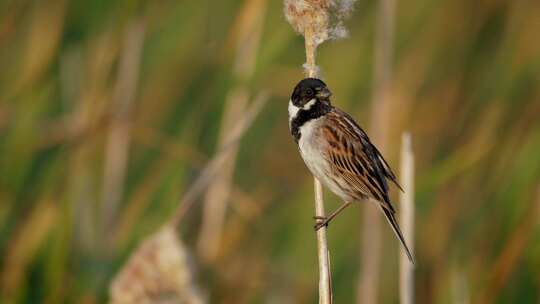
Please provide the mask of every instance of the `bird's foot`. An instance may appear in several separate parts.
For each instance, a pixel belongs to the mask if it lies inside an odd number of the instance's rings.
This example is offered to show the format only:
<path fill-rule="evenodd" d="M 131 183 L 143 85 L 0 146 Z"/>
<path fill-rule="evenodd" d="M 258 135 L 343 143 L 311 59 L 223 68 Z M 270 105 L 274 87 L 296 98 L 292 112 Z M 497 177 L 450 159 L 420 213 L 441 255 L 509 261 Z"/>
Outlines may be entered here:
<path fill-rule="evenodd" d="M 323 216 L 313 216 L 313 220 L 314 218 L 316 220 L 316 224 L 314 226 L 314 230 L 317 231 L 321 228 L 323 227 L 327 227 L 330 220 L 330 218 Z"/>

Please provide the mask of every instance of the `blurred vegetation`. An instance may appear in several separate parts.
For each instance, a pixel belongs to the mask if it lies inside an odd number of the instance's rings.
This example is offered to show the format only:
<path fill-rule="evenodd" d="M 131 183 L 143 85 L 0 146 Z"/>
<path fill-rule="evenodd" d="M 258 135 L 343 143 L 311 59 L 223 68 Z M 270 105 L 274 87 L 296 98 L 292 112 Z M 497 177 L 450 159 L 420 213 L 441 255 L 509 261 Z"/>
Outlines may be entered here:
<path fill-rule="evenodd" d="M 241 83 L 252 97 L 265 90 L 271 92 L 271 99 L 240 143 L 219 254 L 212 264 L 199 264 L 197 281 L 212 303 L 315 303 L 317 296 L 317 265 L 313 224 L 312 180 L 288 132 L 286 106 L 291 89 L 302 76 L 303 41 L 284 20 L 281 1 L 262 1 L 264 18 L 252 74 L 241 78 L 235 70 L 237 37 L 244 27 L 242 14 L 252 1 L 49 1 L 9 0 L 0 2 L 0 296 L 3 303 L 102 303 L 108 300 L 108 285 L 139 241 L 159 228 L 172 214 L 180 198 L 217 149 L 223 109 L 229 92 Z M 398 0 L 394 53 L 390 145 L 384 153 L 397 171 L 399 139 L 403 130 L 411 130 L 417 166 L 416 225 L 416 290 L 418 303 L 537 303 L 540 296 L 540 229 L 538 225 L 540 172 L 540 2 L 536 1 Z M 334 104 L 350 112 L 366 129 L 369 124 L 376 1 L 359 1 L 348 25 L 351 37 L 321 46 L 318 59 L 324 78 L 334 93 Z M 353 303 L 358 275 L 361 209 L 357 206 L 333 223 L 329 231 L 335 300 L 339 303 Z M 109 164 L 106 149 L 114 149 L 116 141 L 109 141 L 111 130 L 127 126 L 123 133 L 126 165 L 117 188 L 118 204 L 109 209 L 106 181 Z M 397 242 L 386 228 L 380 294 L 381 303 L 396 303 L 398 294 Z M 201 222 L 202 206 L 196 203 L 180 224 L 179 235 L 190 249 L 195 247 Z M 133 25 L 144 27 L 140 55 L 134 56 L 126 37 Z M 327 211 L 338 206 L 337 197 L 326 195 Z M 122 73 L 124 60 L 139 67 Z M 125 109 L 118 100 L 132 100 Z"/>

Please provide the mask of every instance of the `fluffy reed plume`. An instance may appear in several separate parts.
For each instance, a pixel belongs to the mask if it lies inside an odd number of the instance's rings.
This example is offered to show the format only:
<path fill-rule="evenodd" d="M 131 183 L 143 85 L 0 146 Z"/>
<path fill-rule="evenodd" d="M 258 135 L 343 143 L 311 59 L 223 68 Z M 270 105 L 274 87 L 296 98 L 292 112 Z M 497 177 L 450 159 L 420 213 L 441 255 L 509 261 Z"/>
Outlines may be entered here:
<path fill-rule="evenodd" d="M 316 77 L 318 74 L 318 68 L 315 64 L 316 47 L 328 39 L 337 39 L 346 37 L 348 33 L 343 24 L 343 20 L 349 16 L 352 12 L 355 0 L 284 0 L 284 12 L 287 19 L 296 32 L 304 36 L 306 47 L 306 74 L 311 77 Z"/>
<path fill-rule="evenodd" d="M 347 33 L 343 25 L 343 19 L 349 15 L 353 7 L 354 0 L 284 0 L 284 12 L 287 19 L 296 32 L 304 36 L 305 42 L 306 62 L 304 66 L 307 77 L 319 77 L 319 70 L 315 60 L 317 47 L 326 40 L 345 37 Z M 326 304 L 332 303 L 333 299 L 331 281 L 330 260 L 327 242 L 326 227 L 323 227 L 316 232 L 317 236 L 319 271 L 319 304 Z M 318 217 L 325 217 L 322 184 L 314 177 L 315 207 L 315 215 Z"/>
<path fill-rule="evenodd" d="M 115 304 L 130 303 L 181 303 L 198 304 L 206 302 L 199 289 L 194 283 L 193 270 L 188 252 L 183 243 L 178 239 L 173 226 L 166 225 L 159 231 L 141 244 L 115 279 L 111 286 L 111 303 Z"/>
<path fill-rule="evenodd" d="M 400 220 L 404 237 L 412 253 L 414 254 L 414 186 L 414 155 L 412 149 L 411 134 L 407 132 L 402 135 L 401 160 L 401 176 L 400 181 L 404 191 L 400 193 L 400 207 L 401 215 Z M 403 250 L 399 247 L 400 257 L 400 304 L 410 304 L 414 303 L 414 267 Z"/>

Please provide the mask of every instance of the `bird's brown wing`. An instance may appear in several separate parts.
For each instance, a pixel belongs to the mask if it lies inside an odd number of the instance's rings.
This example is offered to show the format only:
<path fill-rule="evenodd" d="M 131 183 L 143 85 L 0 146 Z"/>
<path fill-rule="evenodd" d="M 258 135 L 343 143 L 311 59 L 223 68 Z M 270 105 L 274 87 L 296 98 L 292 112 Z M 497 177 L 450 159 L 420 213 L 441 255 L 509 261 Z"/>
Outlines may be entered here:
<path fill-rule="evenodd" d="M 331 163 L 334 170 L 358 191 L 365 196 L 371 197 L 378 201 L 384 208 L 393 213 L 395 212 L 388 196 L 388 185 L 386 179 L 391 179 L 397 186 L 397 181 L 394 174 L 380 153 L 370 141 L 366 134 L 354 121 L 349 115 L 339 109 L 335 109 L 326 115 L 326 122 L 323 126 L 322 132 L 329 144 L 327 152 L 328 161 Z"/>
<path fill-rule="evenodd" d="M 392 180 L 401 190 L 394 174 L 376 147 L 372 144 L 364 130 L 346 113 L 334 107 L 333 111 L 326 115 L 326 122 L 323 126 L 323 134 L 327 140 L 329 145 L 327 156 L 335 171 L 339 175 L 355 188 L 356 191 L 364 195 L 375 199 L 404 249 L 410 261 L 414 264 L 414 258 L 406 243 L 395 216 L 395 210 L 388 196 L 388 186 L 386 179 Z"/>
<path fill-rule="evenodd" d="M 395 216 L 395 210 L 392 205 L 388 196 L 388 185 L 386 179 L 392 180 L 401 190 L 394 174 L 380 153 L 370 141 L 366 134 L 349 115 L 338 109 L 333 109 L 333 111 L 327 114 L 325 123 L 322 128 L 323 135 L 326 139 L 328 143 L 327 158 L 336 174 L 340 176 L 345 180 L 361 194 L 375 199 L 404 249 L 410 261 L 414 264 L 414 258 L 406 243 Z"/>

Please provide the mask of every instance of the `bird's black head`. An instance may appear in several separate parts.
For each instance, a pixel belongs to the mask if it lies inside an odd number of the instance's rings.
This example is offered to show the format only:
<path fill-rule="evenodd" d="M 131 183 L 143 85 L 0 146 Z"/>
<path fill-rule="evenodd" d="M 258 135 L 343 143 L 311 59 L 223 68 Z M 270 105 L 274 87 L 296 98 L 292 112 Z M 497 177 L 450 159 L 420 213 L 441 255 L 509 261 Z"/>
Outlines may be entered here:
<path fill-rule="evenodd" d="M 298 83 L 295 88 L 292 94 L 291 99 L 292 103 L 296 106 L 301 108 L 312 99 L 316 99 L 320 101 L 323 101 L 329 104 L 329 98 L 332 94 L 324 82 L 319 79 L 315 78 L 305 78 Z"/>

